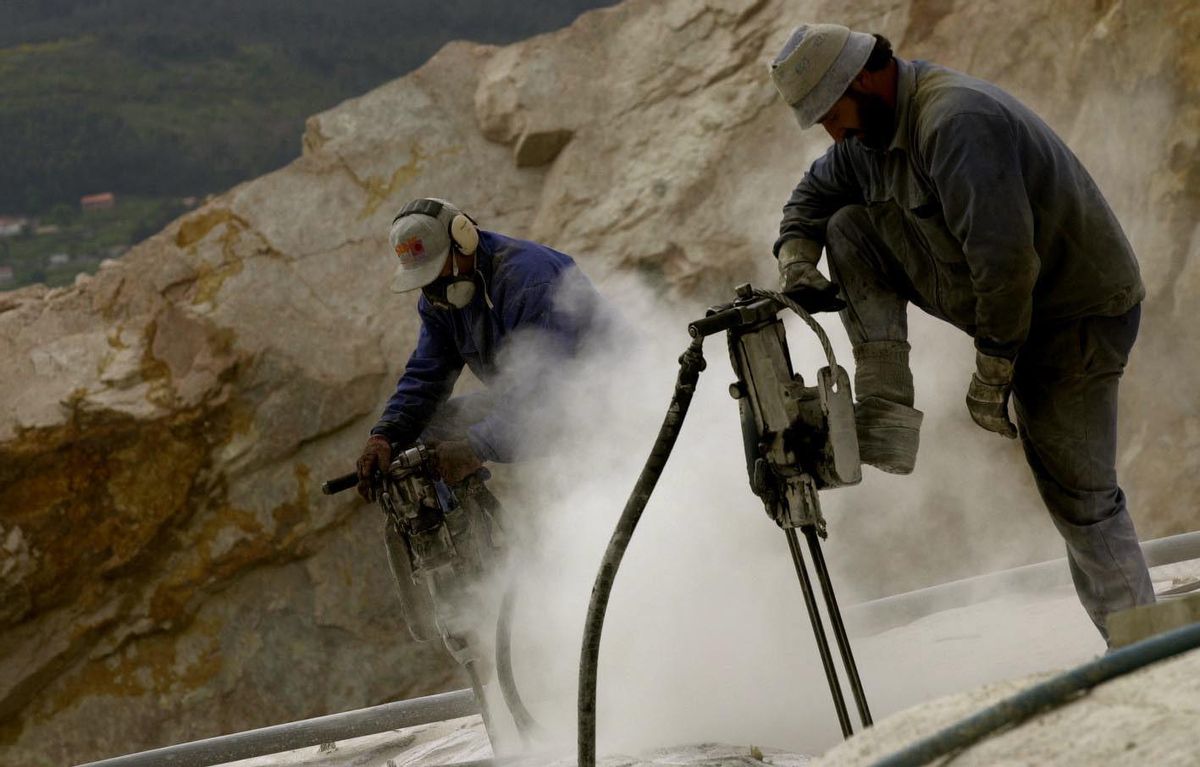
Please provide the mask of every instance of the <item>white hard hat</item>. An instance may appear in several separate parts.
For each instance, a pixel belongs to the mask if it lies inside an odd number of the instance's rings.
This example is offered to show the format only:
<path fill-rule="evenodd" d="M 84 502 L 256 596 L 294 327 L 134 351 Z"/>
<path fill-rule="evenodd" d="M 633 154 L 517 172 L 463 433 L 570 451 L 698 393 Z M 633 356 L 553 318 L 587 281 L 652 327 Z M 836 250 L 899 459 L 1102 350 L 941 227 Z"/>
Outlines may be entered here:
<path fill-rule="evenodd" d="M 472 220 L 452 203 L 436 198 L 421 198 L 410 202 L 394 217 L 388 240 L 400 263 L 396 267 L 391 284 L 392 292 L 406 292 L 426 286 L 438 276 L 449 256 L 452 240 L 464 254 L 473 254 L 478 246 L 479 234 Z"/>
<path fill-rule="evenodd" d="M 874 35 L 851 31 L 846 27 L 834 24 L 813 24 L 797 26 L 770 66 L 771 77 L 779 93 L 792 109 L 802 129 L 811 127 L 832 108 L 834 104 L 846 91 L 855 77 L 862 69 L 875 45 Z"/>

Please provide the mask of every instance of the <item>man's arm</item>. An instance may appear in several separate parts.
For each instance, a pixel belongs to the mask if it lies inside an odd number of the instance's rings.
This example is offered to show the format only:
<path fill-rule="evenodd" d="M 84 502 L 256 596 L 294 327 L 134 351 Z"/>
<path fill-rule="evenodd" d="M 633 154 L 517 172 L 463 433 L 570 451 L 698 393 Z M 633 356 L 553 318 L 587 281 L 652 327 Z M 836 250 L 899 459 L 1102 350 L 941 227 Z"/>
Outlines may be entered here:
<path fill-rule="evenodd" d="M 385 406 L 383 415 L 371 431 L 372 435 L 384 436 L 392 444 L 407 445 L 417 439 L 428 424 L 438 406 L 449 397 L 464 363 L 454 343 L 450 330 L 422 298 L 418 308 L 422 321 L 418 341 L 394 392 Z"/>
<path fill-rule="evenodd" d="M 962 113 L 948 118 L 931 134 L 926 148 L 931 178 L 937 190 L 948 227 L 961 243 L 976 297 L 976 348 L 985 355 L 1013 359 L 1027 336 L 1031 322 L 1033 290 L 1040 270 L 1040 260 L 1034 248 L 1034 224 L 1019 154 L 1019 146 L 1009 120 L 1000 114 Z"/>
<path fill-rule="evenodd" d="M 850 148 L 836 142 L 819 158 L 815 161 L 794 190 L 784 207 L 779 236 L 774 245 L 773 250 L 777 257 L 783 244 L 794 239 L 802 241 L 801 249 L 810 252 L 814 249 L 818 257 L 825 242 L 826 227 L 829 219 L 838 209 L 850 204 L 861 204 L 864 198 L 849 156 Z"/>

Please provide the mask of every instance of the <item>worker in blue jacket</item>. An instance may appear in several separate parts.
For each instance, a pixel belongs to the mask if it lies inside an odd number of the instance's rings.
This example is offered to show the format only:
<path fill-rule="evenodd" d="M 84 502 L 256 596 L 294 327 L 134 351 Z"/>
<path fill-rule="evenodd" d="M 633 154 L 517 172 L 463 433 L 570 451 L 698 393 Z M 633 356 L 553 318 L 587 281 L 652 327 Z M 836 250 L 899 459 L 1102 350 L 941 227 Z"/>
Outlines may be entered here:
<path fill-rule="evenodd" d="M 775 249 L 784 291 L 806 293 L 811 304 L 839 310 L 855 356 L 856 423 L 862 460 L 891 473 L 908 473 L 914 468 L 922 413 L 915 409 L 907 330 L 909 303 L 973 336 L 976 370 L 965 395 L 966 410 L 977 425 L 1011 440 L 1019 437 L 1041 495 L 1064 542 L 1079 600 L 1103 635 L 1111 612 L 1155 601 L 1152 584 L 1116 472 L 1117 387 L 1137 334 L 1144 289 L 1135 256 L 1116 217 L 1084 166 L 1052 129 L 1027 107 L 995 85 L 928 62 L 900 60 L 885 37 L 855 32 L 834 23 L 798 26 L 771 66 L 772 79 L 803 129 L 820 124 L 835 143 L 814 161 L 785 204 Z M 833 283 L 815 268 L 824 251 Z"/>
<path fill-rule="evenodd" d="M 479 470 L 486 461 L 511 462 L 524 454 L 521 432 L 530 408 L 546 390 L 547 378 L 559 364 L 577 354 L 589 339 L 595 339 L 604 325 L 599 294 L 570 257 L 543 245 L 479 229 L 471 218 L 446 200 L 423 198 L 408 203 L 393 220 L 389 240 L 398 260 L 391 287 L 394 292 L 422 291 L 417 307 L 422 322 L 416 347 L 357 463 L 360 495 L 371 501 L 373 473 L 388 467 L 395 449 L 405 449 L 419 438 L 435 445 L 439 469 L 448 484 L 457 484 Z M 464 364 L 490 389 L 462 397 L 449 397 Z M 519 336 L 529 343 L 517 369 L 500 370 L 497 356 Z"/>

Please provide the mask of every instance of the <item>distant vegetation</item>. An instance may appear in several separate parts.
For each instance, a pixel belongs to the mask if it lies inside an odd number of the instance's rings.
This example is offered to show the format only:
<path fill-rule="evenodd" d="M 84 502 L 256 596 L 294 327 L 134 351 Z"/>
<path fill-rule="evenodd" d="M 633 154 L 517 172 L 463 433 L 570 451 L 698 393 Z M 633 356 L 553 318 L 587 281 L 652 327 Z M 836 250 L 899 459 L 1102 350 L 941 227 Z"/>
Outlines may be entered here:
<path fill-rule="evenodd" d="M 100 191 L 145 195 L 192 195 L 217 191 L 280 166 L 298 155 L 304 118 L 414 69 L 451 38 L 503 43 L 563 26 L 587 8 L 609 4 L 613 0 L 502 0 L 495 2 L 372 0 L 186 0 L 42 0 L 6 4 L 0 31 L 0 213 L 43 213 L 58 203 L 74 203 L 80 195 Z"/>
<path fill-rule="evenodd" d="M 106 191 L 166 210 L 182 197 L 216 192 L 283 165 L 298 155 L 305 118 L 414 69 L 452 38 L 501 44 L 564 26 L 585 9 L 612 4 L 613 0 L 423 0 L 208 0 L 42 0 L 5 4 L 0 31 L 0 215 L 46 216 L 58 206 L 77 206 L 81 195 Z M 8 263 L 5 245 L 0 245 L 0 267 Z"/>
<path fill-rule="evenodd" d="M 0 290 L 36 283 L 44 283 L 51 287 L 70 284 L 79 272 L 93 273 L 103 259 L 121 256 L 132 243 L 138 242 L 157 232 L 187 209 L 183 202 L 173 198 L 150 198 L 124 197 L 111 209 L 81 211 L 77 206 L 58 205 L 38 220 L 37 232 L 32 226 L 21 234 L 0 238 L 0 266 L 9 266 L 13 271 L 10 280 L 0 285 Z"/>

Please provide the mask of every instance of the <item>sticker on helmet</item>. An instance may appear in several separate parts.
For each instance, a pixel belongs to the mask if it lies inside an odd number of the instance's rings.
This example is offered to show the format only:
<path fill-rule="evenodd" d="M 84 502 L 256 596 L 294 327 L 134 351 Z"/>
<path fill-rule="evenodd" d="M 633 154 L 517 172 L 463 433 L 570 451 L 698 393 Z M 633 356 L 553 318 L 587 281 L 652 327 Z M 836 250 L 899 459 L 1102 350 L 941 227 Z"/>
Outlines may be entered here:
<path fill-rule="evenodd" d="M 425 258 L 425 251 L 422 240 L 418 237 L 414 237 L 399 243 L 395 247 L 396 254 L 404 267 L 412 267 L 416 265 Z"/>

